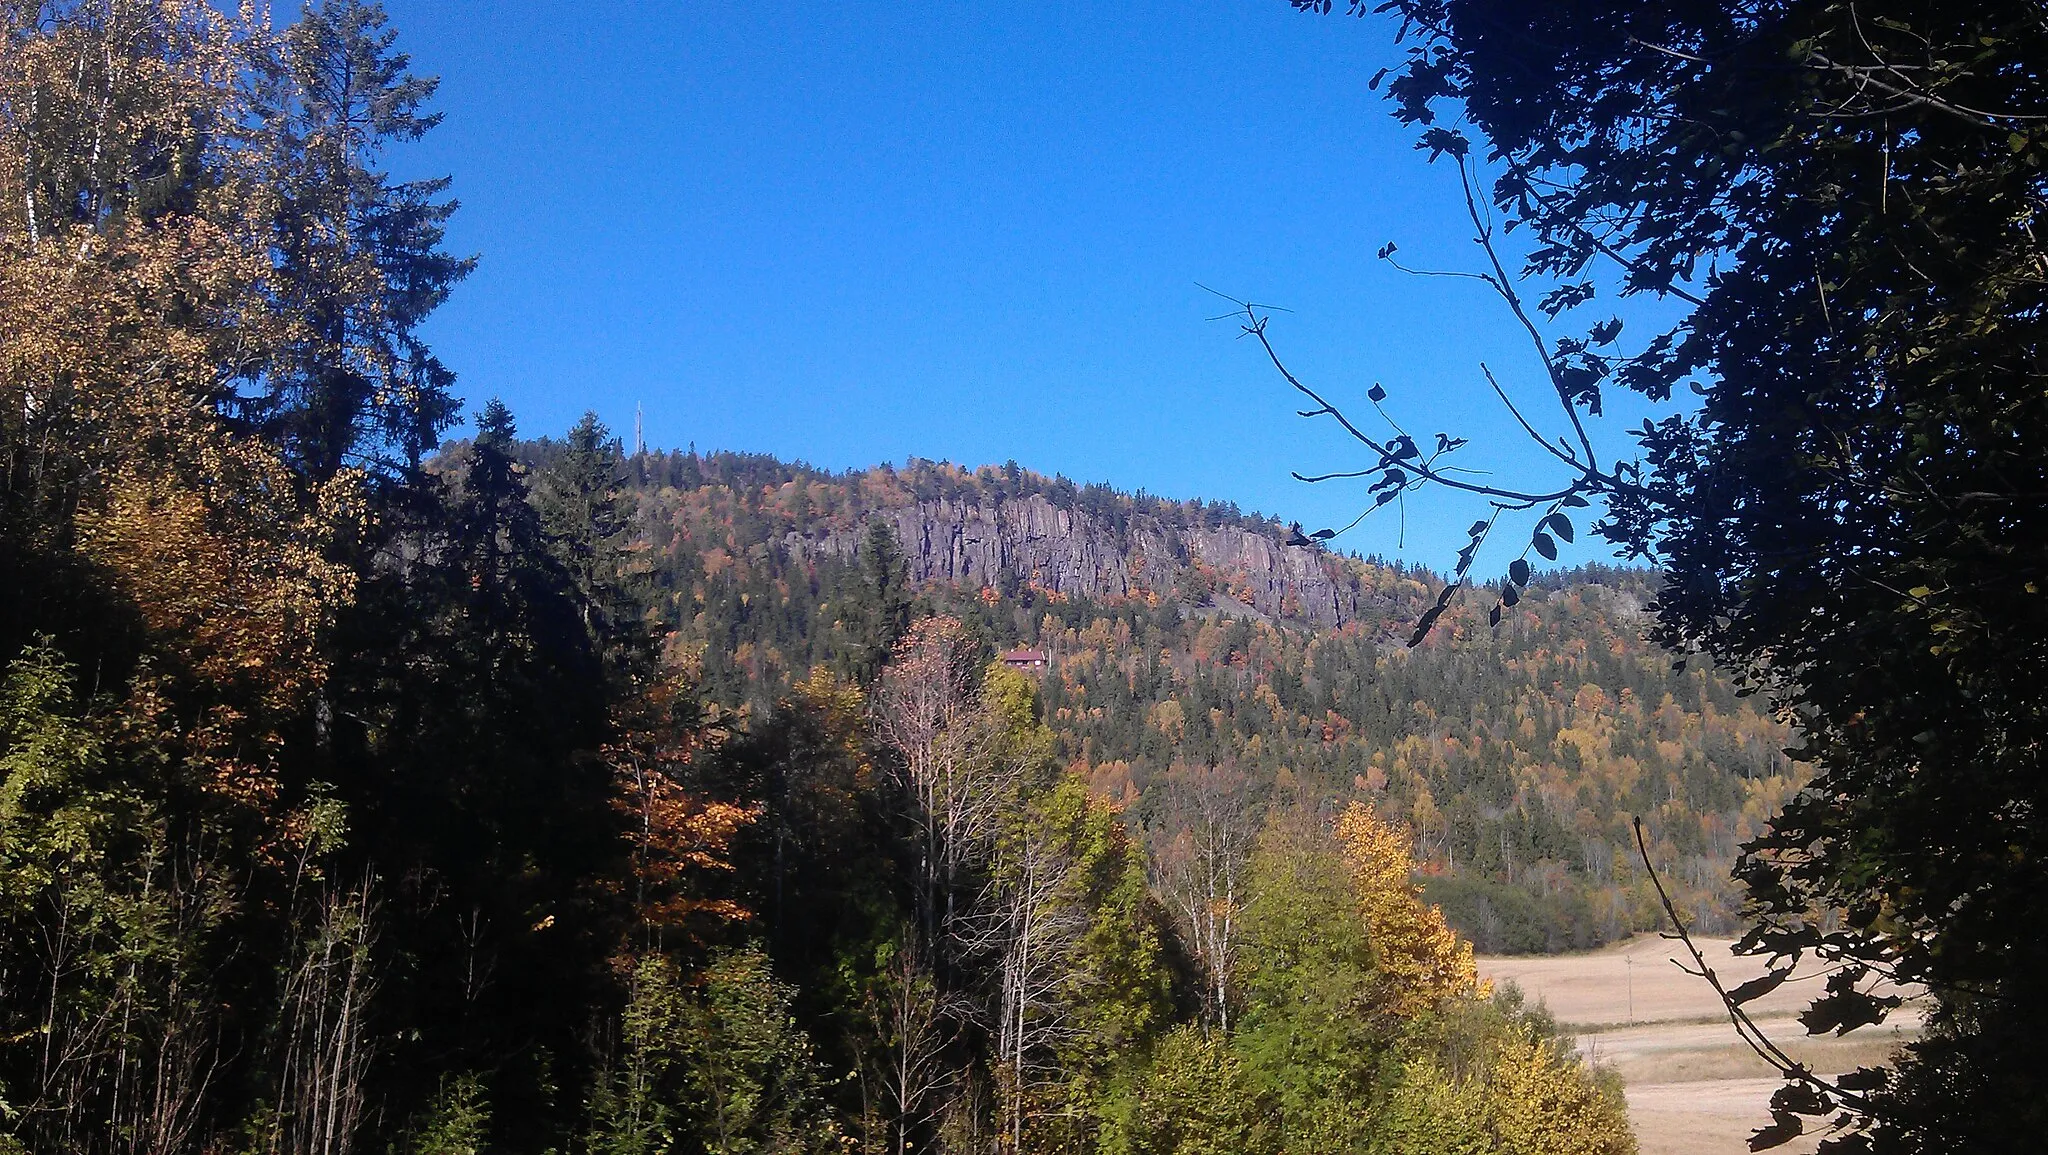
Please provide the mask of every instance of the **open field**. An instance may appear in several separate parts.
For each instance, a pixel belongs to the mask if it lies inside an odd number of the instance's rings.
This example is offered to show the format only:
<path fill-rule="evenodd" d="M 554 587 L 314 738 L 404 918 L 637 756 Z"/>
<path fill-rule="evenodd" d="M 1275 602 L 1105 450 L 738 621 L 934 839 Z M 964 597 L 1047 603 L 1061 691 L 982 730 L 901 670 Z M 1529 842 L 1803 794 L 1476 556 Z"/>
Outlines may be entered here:
<path fill-rule="evenodd" d="M 1594 952 L 1564 956 L 1479 958 L 1480 972 L 1497 983 L 1514 981 L 1533 1002 L 1541 1000 L 1578 1039 L 1580 1051 L 1591 1061 L 1617 1069 L 1626 1080 L 1630 1114 L 1643 1155 L 1740 1155 L 1750 1132 L 1768 1121 L 1767 1103 L 1778 1082 L 1770 1068 L 1736 1038 L 1717 999 L 1703 981 L 1680 971 L 1672 960 L 1683 957 L 1683 947 L 1648 935 Z M 1790 1055 L 1826 1074 L 1881 1062 L 1894 1047 L 1911 1038 L 1919 1018 L 1909 1006 L 1887 1023 L 1843 1038 L 1808 1038 L 1793 1016 L 1818 992 L 1824 974 L 1816 967 L 1749 1005 L 1750 1013 Z M 1729 987 L 1763 973 L 1761 960 L 1735 958 L 1729 940 L 1697 940 L 1715 971 Z M 1815 1144 L 1811 1140 L 1779 1149 L 1791 1153 L 1810 1152 Z"/>

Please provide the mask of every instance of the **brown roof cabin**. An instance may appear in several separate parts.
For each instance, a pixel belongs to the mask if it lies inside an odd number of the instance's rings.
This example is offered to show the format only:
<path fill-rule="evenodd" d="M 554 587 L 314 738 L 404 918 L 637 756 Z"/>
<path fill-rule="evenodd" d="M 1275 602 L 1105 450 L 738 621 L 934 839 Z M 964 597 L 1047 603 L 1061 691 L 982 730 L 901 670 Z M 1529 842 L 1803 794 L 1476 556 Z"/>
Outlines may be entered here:
<path fill-rule="evenodd" d="M 1047 664 L 1047 656 L 1044 651 L 1033 649 L 1019 649 L 1002 652 L 999 659 L 1006 667 L 1022 670 L 1043 670 Z"/>

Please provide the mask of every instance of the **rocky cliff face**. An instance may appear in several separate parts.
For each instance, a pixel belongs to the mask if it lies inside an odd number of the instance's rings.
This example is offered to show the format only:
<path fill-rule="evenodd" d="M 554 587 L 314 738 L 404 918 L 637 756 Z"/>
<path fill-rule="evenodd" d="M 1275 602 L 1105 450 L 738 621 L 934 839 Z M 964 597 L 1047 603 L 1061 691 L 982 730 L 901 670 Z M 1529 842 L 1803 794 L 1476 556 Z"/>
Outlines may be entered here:
<path fill-rule="evenodd" d="M 1335 628 L 1358 614 L 1359 585 L 1337 560 L 1314 548 L 1289 546 L 1272 536 L 1237 526 L 1178 528 L 1145 513 L 1134 513 L 1117 526 L 1033 495 L 993 503 L 935 500 L 873 513 L 890 524 L 905 551 L 911 582 L 943 581 L 966 586 L 997 587 L 1009 579 L 1066 595 L 1105 600 L 1172 592 L 1193 569 L 1197 587 L 1210 587 L 1269 616 Z M 853 556 L 863 535 L 860 530 L 841 530 L 819 535 L 787 534 L 784 543 L 793 556 Z"/>

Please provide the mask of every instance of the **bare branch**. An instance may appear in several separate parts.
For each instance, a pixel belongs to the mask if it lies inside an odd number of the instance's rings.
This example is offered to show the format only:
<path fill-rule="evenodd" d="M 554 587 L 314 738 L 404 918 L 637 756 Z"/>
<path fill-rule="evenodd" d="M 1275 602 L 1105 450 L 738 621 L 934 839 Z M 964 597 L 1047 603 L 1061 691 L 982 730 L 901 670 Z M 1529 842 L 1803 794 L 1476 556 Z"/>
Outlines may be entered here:
<path fill-rule="evenodd" d="M 1661 906 L 1674 929 L 1663 936 L 1681 943 L 1694 960 L 1698 969 L 1679 968 L 1706 980 L 1722 1003 L 1738 1036 L 1761 1058 L 1789 1080 L 1805 1084 L 1837 1103 L 1867 1116 L 1874 1112 L 1874 1105 L 1866 1096 L 1844 1089 L 1836 1083 L 1814 1074 L 1809 1068 L 1790 1057 L 1768 1037 L 1724 986 L 1707 962 L 1703 953 L 1693 941 L 1649 856 L 1642 820 L 1637 816 L 1632 823 L 1640 857 L 1657 893 Z"/>
<path fill-rule="evenodd" d="M 1463 492 L 1531 506 L 1569 496 L 1580 488 L 1593 488 L 1603 491 L 1633 488 L 1630 484 L 1608 474 L 1601 474 L 1582 466 L 1582 478 L 1590 485 L 1581 487 L 1577 482 L 1561 490 L 1534 493 L 1478 484 L 1450 477 L 1418 456 L 1409 458 L 1397 457 L 1391 446 L 1364 432 L 1340 409 L 1294 375 L 1278 355 L 1265 332 L 1267 319 L 1247 308 L 1247 321 L 1241 325 L 1242 333 L 1257 340 L 1276 369 L 1289 384 L 1316 404 L 1309 416 L 1330 416 L 1353 438 L 1378 455 L 1380 464 L 1355 474 L 1360 477 L 1384 473 L 1387 469 L 1398 468 L 1429 481 Z"/>
<path fill-rule="evenodd" d="M 1493 267 L 1495 276 L 1491 283 L 1531 339 L 1538 358 L 1545 367 L 1558 394 L 1560 402 L 1586 455 L 1586 469 L 1591 470 L 1596 466 L 1596 456 L 1589 437 L 1555 361 L 1546 347 L 1540 330 L 1529 316 L 1518 294 L 1513 291 L 1510 277 L 1504 267 L 1492 242 L 1492 228 L 1483 219 L 1478 208 L 1468 164 L 1463 156 L 1457 156 L 1456 160 L 1467 211 L 1476 231 L 1476 239 Z"/>

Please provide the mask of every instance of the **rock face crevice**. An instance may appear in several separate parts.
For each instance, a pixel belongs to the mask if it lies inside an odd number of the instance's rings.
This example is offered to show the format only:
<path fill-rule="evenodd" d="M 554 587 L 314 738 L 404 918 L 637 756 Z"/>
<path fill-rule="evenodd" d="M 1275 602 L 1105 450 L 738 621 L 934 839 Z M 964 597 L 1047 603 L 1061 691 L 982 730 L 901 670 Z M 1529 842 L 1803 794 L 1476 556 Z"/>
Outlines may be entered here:
<path fill-rule="evenodd" d="M 1285 545 L 1277 536 L 1238 526 L 1175 527 L 1148 513 L 1134 512 L 1113 523 L 1077 510 L 1060 508 L 1039 494 L 988 504 L 941 499 L 871 513 L 889 524 L 904 551 L 912 583 L 944 582 L 969 587 L 999 587 L 1008 579 L 1065 595 L 1106 601 L 1175 591 L 1192 569 L 1208 584 L 1268 616 L 1326 627 L 1341 626 L 1357 615 L 1360 592 L 1355 578 L 1321 549 Z M 793 558 L 855 556 L 864 528 L 815 534 L 787 533 L 783 542 Z"/>

